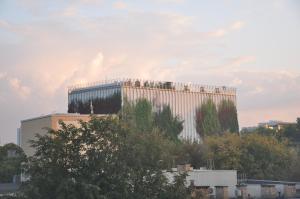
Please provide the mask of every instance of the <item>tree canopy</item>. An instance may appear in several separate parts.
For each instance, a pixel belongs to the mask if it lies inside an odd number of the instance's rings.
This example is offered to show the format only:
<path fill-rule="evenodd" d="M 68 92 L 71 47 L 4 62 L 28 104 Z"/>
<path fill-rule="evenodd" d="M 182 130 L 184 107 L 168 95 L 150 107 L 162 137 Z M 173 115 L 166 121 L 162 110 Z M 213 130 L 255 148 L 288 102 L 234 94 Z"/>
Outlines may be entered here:
<path fill-rule="evenodd" d="M 214 102 L 210 99 L 201 105 L 201 107 L 196 109 L 196 119 L 195 117 L 196 123 L 196 130 L 198 134 L 202 137 L 206 136 L 211 135 L 219 134 L 221 130 L 220 123 L 218 117 L 217 109 L 214 103 Z"/>
<path fill-rule="evenodd" d="M 163 170 L 170 168 L 171 162 L 168 149 L 171 142 L 154 129 L 146 133 L 136 132 L 129 129 L 116 117 L 98 118 L 94 117 L 88 122 L 80 122 L 80 127 L 75 127 L 74 125 L 61 123 L 61 129 L 56 131 L 50 129 L 46 135 L 42 136 L 38 135 L 36 140 L 32 141 L 32 145 L 36 150 L 35 154 L 29 158 L 26 168 L 26 174 L 30 176 L 29 180 L 22 188 L 20 195 L 24 198 L 48 199 L 57 198 L 70 198 L 74 199 L 79 198 L 93 199 L 112 198 L 126 198 L 130 199 L 139 198 L 160 198 L 165 199 L 178 198 L 184 198 L 188 197 L 188 191 L 180 179 L 176 180 L 171 185 L 163 174 Z"/>
<path fill-rule="evenodd" d="M 233 101 L 229 100 L 222 100 L 218 107 L 218 116 L 222 132 L 227 132 L 238 133 L 239 131 L 239 127 L 237 114 L 237 110 L 235 105 Z"/>
<path fill-rule="evenodd" d="M 134 112 L 134 117 L 137 130 L 143 132 L 151 131 L 151 129 L 153 126 L 153 117 L 152 106 L 150 102 L 148 100 L 144 99 L 138 99 L 135 105 Z"/>
<path fill-rule="evenodd" d="M 179 141 L 178 138 L 179 135 L 183 129 L 183 121 L 178 118 L 180 117 L 176 116 L 173 116 L 170 106 L 164 105 L 166 106 L 163 106 L 162 110 L 160 110 L 156 113 L 155 114 L 154 119 L 154 123 L 156 127 L 158 127 L 161 132 L 165 134 L 164 135 L 175 141 Z"/>
<path fill-rule="evenodd" d="M 262 179 L 281 180 L 289 178 L 288 174 L 290 171 L 292 163 L 296 155 L 288 146 L 288 144 L 284 141 L 280 141 L 273 137 L 256 134 L 250 134 L 242 136 L 242 137 L 236 134 L 227 133 L 222 136 L 212 136 L 205 139 L 205 145 L 207 145 L 209 152 L 209 156 L 214 162 L 216 169 L 235 169 L 246 174 L 248 178 L 257 179 Z"/>
<path fill-rule="evenodd" d="M 21 171 L 21 163 L 25 161 L 26 157 L 21 147 L 20 147 L 13 143 L 9 143 L 2 146 L 0 146 L 0 183 L 3 183 L 12 182 L 15 175 L 20 175 Z"/>

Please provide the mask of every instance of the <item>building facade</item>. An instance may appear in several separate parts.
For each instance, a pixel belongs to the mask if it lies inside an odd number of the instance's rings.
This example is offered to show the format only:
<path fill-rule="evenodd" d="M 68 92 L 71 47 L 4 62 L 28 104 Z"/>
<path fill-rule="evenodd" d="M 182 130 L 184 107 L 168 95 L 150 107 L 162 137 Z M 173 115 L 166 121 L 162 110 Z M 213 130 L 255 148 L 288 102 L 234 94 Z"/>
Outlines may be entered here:
<path fill-rule="evenodd" d="M 69 87 L 68 94 L 68 112 L 86 114 L 93 112 L 97 114 L 108 114 L 117 113 L 121 108 L 125 101 L 134 103 L 139 99 L 144 98 L 151 102 L 155 110 L 159 110 L 165 105 L 170 106 L 173 114 L 179 116 L 184 122 L 183 130 L 180 135 L 181 138 L 191 140 L 199 140 L 200 138 L 196 131 L 195 116 L 197 108 L 201 106 L 201 104 L 210 99 L 217 105 L 223 100 L 232 100 L 236 105 L 236 89 L 223 86 L 219 87 L 215 86 L 204 86 L 196 84 L 191 84 L 153 81 L 134 79 L 127 79 L 123 80 L 112 80 L 83 85 L 78 85 Z"/>
<path fill-rule="evenodd" d="M 36 134 L 45 135 L 48 129 L 50 128 L 56 130 L 60 129 L 59 121 L 62 121 L 67 124 L 72 124 L 76 126 L 79 126 L 79 120 L 85 121 L 89 121 L 90 119 L 90 115 L 72 114 L 65 114 L 55 113 L 57 114 L 53 114 L 37 117 L 24 120 L 21 121 L 21 126 L 18 131 L 19 138 L 20 142 L 20 146 L 28 157 L 34 154 L 34 148 L 31 147 L 29 142 L 30 140 L 34 140 Z"/>

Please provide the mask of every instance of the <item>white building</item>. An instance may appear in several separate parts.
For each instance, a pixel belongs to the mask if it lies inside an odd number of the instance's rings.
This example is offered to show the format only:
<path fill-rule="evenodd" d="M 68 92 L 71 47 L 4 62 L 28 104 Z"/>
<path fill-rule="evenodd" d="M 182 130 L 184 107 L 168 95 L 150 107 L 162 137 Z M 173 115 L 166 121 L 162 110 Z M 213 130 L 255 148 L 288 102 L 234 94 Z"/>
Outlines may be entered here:
<path fill-rule="evenodd" d="M 216 195 L 216 187 L 224 187 L 228 190 L 228 194 L 229 198 L 235 197 L 236 188 L 237 182 L 237 171 L 235 170 L 219 170 L 197 169 L 193 169 L 192 167 L 188 166 L 190 168 L 183 168 L 183 169 L 178 167 L 173 169 L 173 172 L 165 172 L 165 176 L 166 176 L 169 182 L 173 182 L 174 178 L 174 176 L 179 174 L 181 172 L 186 172 L 187 175 L 186 180 L 186 186 L 188 187 L 192 185 L 195 187 L 205 187 L 209 188 L 212 192 L 211 191 L 211 195 Z M 186 165 L 182 165 L 180 166 L 186 167 Z"/>
<path fill-rule="evenodd" d="M 136 102 L 137 99 L 144 98 L 150 101 L 155 109 L 159 109 L 164 105 L 169 105 L 174 115 L 179 116 L 184 122 L 183 132 L 179 136 L 184 139 L 195 140 L 199 140 L 199 137 L 196 131 L 195 116 L 197 108 L 201 106 L 201 104 L 210 99 L 217 105 L 223 100 L 230 100 L 236 103 L 236 89 L 223 86 L 219 87 L 215 86 L 205 86 L 196 84 L 165 82 L 158 82 L 146 80 L 128 79 L 124 80 L 114 80 L 101 82 L 85 85 L 78 85 L 70 87 L 68 93 L 69 113 L 74 113 L 78 112 L 82 114 L 87 114 L 91 112 L 90 107 L 92 101 L 94 114 L 106 114 L 115 113 L 120 110 L 125 100 L 132 102 Z"/>

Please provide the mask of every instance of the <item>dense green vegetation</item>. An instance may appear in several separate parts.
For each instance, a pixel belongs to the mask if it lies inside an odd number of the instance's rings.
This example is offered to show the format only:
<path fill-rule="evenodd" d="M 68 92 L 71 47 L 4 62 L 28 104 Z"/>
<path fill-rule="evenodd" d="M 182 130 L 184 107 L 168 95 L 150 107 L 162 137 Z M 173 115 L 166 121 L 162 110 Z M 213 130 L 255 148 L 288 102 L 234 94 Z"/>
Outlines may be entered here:
<path fill-rule="evenodd" d="M 21 172 L 21 163 L 25 161 L 25 155 L 22 149 L 18 146 L 12 143 L 10 143 L 3 146 L 0 146 L 0 183 L 8 183 L 13 181 L 13 177 L 20 174 Z"/>
<path fill-rule="evenodd" d="M 218 117 L 220 124 L 222 132 L 231 132 L 235 133 L 239 132 L 239 127 L 237 114 L 237 110 L 235 104 L 230 100 L 222 100 L 218 107 Z"/>
<path fill-rule="evenodd" d="M 228 100 L 222 100 L 217 108 L 213 101 L 209 99 L 204 103 L 203 103 L 200 107 L 196 109 L 196 114 L 195 118 L 196 122 L 196 128 L 197 132 L 200 136 L 200 137 L 204 138 L 207 136 L 224 134 L 225 132 L 238 133 L 239 131 L 239 127 L 237 114 L 237 110 L 235 105 L 232 101 Z"/>
<path fill-rule="evenodd" d="M 37 141 L 33 141 L 32 146 L 36 147 L 36 152 L 33 157 L 30 157 L 26 169 L 27 174 L 31 176 L 30 180 L 23 186 L 20 193 L 22 197 L 27 198 L 45 199 L 49 198 L 87 198 L 167 198 L 188 198 L 188 189 L 185 189 L 182 178 L 178 177 L 174 184 L 169 184 L 163 173 L 163 169 L 170 168 L 171 162 L 171 158 L 168 150 L 172 144 L 169 140 L 165 138 L 155 129 L 147 132 L 132 131 L 124 126 L 122 121 L 115 117 L 99 118 L 93 117 L 90 122 L 81 122 L 81 127 L 77 128 L 73 125 L 67 125 L 62 123 L 62 129 L 57 131 L 50 130 L 46 136 L 38 136 Z"/>
<path fill-rule="evenodd" d="M 165 136 L 174 141 L 179 141 L 178 138 L 179 135 L 183 129 L 183 121 L 180 120 L 178 116 L 173 116 L 172 112 L 169 106 L 163 106 L 162 110 L 160 110 L 156 113 L 155 114 L 154 119 L 154 123 L 155 125 Z"/>
<path fill-rule="evenodd" d="M 169 183 L 163 172 L 179 164 L 190 164 L 195 168 L 208 166 L 217 169 L 234 169 L 241 173 L 247 174 L 247 178 L 275 180 L 300 180 L 299 163 L 300 157 L 296 147 L 295 137 L 300 131 L 298 123 L 282 130 L 284 136 L 279 136 L 278 132 L 260 129 L 256 132 L 247 134 L 231 133 L 233 129 L 237 127 L 237 123 L 227 120 L 220 122 L 217 133 L 212 134 L 204 129 L 216 129 L 216 122 L 208 122 L 204 125 L 212 124 L 215 128 L 207 127 L 203 128 L 205 139 L 199 143 L 179 140 L 178 135 L 182 129 L 182 122 L 176 115 L 172 115 L 170 107 L 166 106 L 154 113 L 152 107 L 147 100 L 142 99 L 133 104 L 125 102 L 123 108 L 118 115 L 99 118 L 93 116 L 90 122 L 82 122 L 80 127 L 61 123 L 61 129 L 56 131 L 50 129 L 45 136 L 37 136 L 36 141 L 32 141 L 32 145 L 36 150 L 34 156 L 28 158 L 24 168 L 27 175 L 31 176 L 28 182 L 23 184 L 18 197 L 25 199 L 34 198 L 38 199 L 57 198 L 85 198 L 89 199 L 108 198 L 136 198 L 179 199 L 190 198 L 190 189 L 184 186 L 185 175 L 178 175 L 173 183 Z M 229 107 L 234 113 L 236 109 L 228 102 L 221 103 L 218 112 L 215 106 L 209 102 L 201 108 L 201 112 L 218 119 L 225 108 L 220 107 Z"/>
<path fill-rule="evenodd" d="M 196 110 L 196 129 L 198 133 L 202 138 L 206 136 L 211 135 L 220 134 L 221 129 L 220 122 L 219 122 L 217 109 L 214 103 L 211 99 L 210 99 L 201 105 L 201 107 Z"/>

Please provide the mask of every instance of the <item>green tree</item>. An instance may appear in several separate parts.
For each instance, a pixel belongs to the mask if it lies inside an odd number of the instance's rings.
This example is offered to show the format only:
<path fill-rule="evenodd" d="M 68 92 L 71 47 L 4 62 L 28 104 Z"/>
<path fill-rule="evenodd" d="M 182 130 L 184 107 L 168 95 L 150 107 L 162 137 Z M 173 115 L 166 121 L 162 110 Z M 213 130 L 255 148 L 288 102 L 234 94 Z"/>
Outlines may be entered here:
<path fill-rule="evenodd" d="M 151 103 L 148 100 L 144 99 L 140 99 L 136 101 L 134 112 L 134 116 L 136 127 L 137 130 L 141 132 L 146 132 L 151 131 L 151 129 L 153 126 L 153 118 L 152 107 Z"/>
<path fill-rule="evenodd" d="M 221 129 L 223 132 L 227 132 L 238 133 L 239 131 L 239 127 L 237 114 L 237 110 L 235 105 L 233 101 L 229 100 L 222 100 L 218 107 L 218 116 L 221 128 Z"/>
<path fill-rule="evenodd" d="M 282 129 L 280 133 L 281 133 L 281 136 L 289 139 L 290 141 L 295 142 L 300 142 L 300 130 L 297 129 L 297 125 L 295 124 L 290 124 L 288 125 Z"/>
<path fill-rule="evenodd" d="M 293 154 L 286 141 L 280 141 L 274 137 L 258 135 L 259 134 L 250 134 L 243 137 L 242 142 L 242 154 L 241 156 L 242 172 L 247 173 L 248 178 L 261 179 L 281 180 L 287 178 L 291 168 L 291 163 L 295 154 Z"/>
<path fill-rule="evenodd" d="M 213 160 L 215 168 L 216 169 L 232 169 L 241 170 L 242 168 L 241 161 L 242 149 L 241 151 L 242 146 L 241 137 L 236 134 L 226 133 L 222 136 L 216 135 L 207 137 L 205 140 L 205 145 L 207 145 L 208 151 L 208 160 Z"/>
<path fill-rule="evenodd" d="M 297 128 L 300 132 L 300 117 L 298 117 L 297 120 Z"/>
<path fill-rule="evenodd" d="M 174 150 L 178 150 L 174 153 L 176 153 L 175 158 L 176 156 L 176 164 L 178 165 L 187 164 L 191 164 L 194 168 L 198 168 L 203 167 L 207 165 L 207 155 L 208 153 L 207 146 L 203 144 L 194 142 L 191 143 L 191 142 L 186 141 L 178 145 L 176 145 L 176 149 Z"/>
<path fill-rule="evenodd" d="M 26 161 L 26 157 L 23 151 L 20 147 L 13 143 L 9 143 L 2 146 L 0 146 L 0 182 L 4 183 L 5 182 L 12 182 L 14 176 L 16 175 L 20 175 L 21 173 L 21 166 L 22 162 Z"/>
<path fill-rule="evenodd" d="M 183 129 L 183 121 L 180 120 L 178 116 L 173 116 L 172 112 L 169 106 L 165 105 L 166 106 L 163 106 L 162 110 L 160 110 L 156 113 L 155 114 L 154 120 L 155 126 L 159 128 L 160 131 L 164 133 L 164 135 L 174 141 L 179 141 L 178 137 L 181 132 Z"/>
<path fill-rule="evenodd" d="M 162 136 L 162 134 L 155 129 L 146 133 L 142 133 L 128 129 L 127 126 L 116 117 L 99 118 L 93 117 L 89 122 L 80 122 L 81 126 L 78 128 L 73 125 L 67 125 L 61 122 L 61 129 L 56 131 L 50 129 L 45 136 L 37 136 L 36 140 L 32 141 L 32 145 L 36 150 L 35 154 L 29 159 L 25 171 L 30 177 L 29 181 L 23 186 L 20 194 L 25 198 L 47 199 L 58 198 L 85 198 L 89 199 L 120 198 L 130 199 L 139 198 L 156 198 L 165 199 L 172 198 L 170 191 L 178 187 L 178 190 L 185 190 L 184 185 L 180 186 L 176 183 L 170 184 L 163 173 L 163 169 L 168 169 L 173 157 L 169 156 L 169 147 L 172 142 Z"/>
<path fill-rule="evenodd" d="M 292 165 L 294 165 L 296 154 L 289 146 L 288 141 L 279 141 L 276 137 L 261 135 L 254 133 L 241 136 L 236 134 L 226 133 L 221 136 L 212 136 L 206 137 L 204 144 L 207 146 L 208 154 L 207 158 L 213 160 L 216 169 L 234 169 L 246 174 L 248 178 L 259 179 L 282 180 L 286 179 L 290 177 L 289 173 L 291 173 Z"/>
<path fill-rule="evenodd" d="M 196 109 L 196 119 L 195 117 L 196 123 L 196 129 L 198 134 L 202 137 L 204 137 L 210 135 L 219 134 L 221 129 L 220 128 L 220 124 L 216 107 L 214 103 L 211 99 L 210 99 L 201 105 L 201 107 Z"/>

